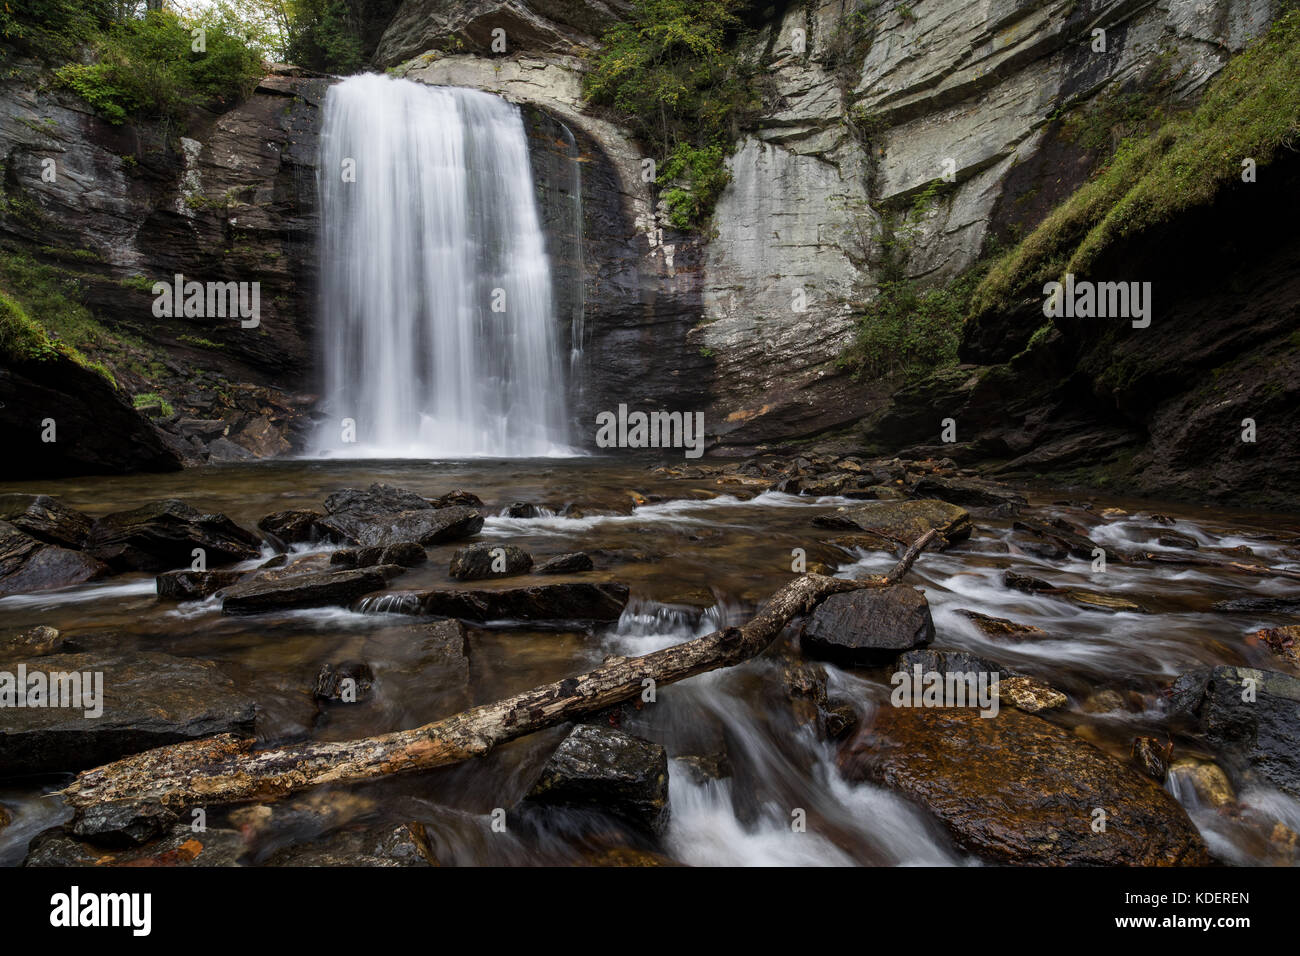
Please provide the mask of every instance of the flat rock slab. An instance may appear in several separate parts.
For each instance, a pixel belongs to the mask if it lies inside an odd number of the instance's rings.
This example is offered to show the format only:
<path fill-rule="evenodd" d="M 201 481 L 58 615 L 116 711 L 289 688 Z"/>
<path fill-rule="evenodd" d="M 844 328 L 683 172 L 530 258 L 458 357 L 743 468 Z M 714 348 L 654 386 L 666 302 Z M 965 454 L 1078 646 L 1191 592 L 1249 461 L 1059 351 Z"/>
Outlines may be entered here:
<path fill-rule="evenodd" d="M 928 645 L 936 634 L 926 598 L 920 591 L 904 584 L 888 588 L 856 590 L 832 595 L 821 602 L 804 624 L 801 634 L 801 648 L 805 654 L 851 666 L 868 666 L 889 664 L 901 652 Z"/>
<path fill-rule="evenodd" d="M 967 538 L 973 531 L 969 512 L 959 506 L 933 499 L 901 501 L 876 501 L 845 507 L 836 512 L 859 530 L 882 536 L 903 544 L 909 544 L 933 527 L 950 543 Z"/>
<path fill-rule="evenodd" d="M 346 544 L 363 547 L 375 546 L 386 547 L 405 542 L 416 542 L 425 547 L 470 537 L 482 529 L 483 516 L 473 508 L 454 506 L 440 509 L 430 508 L 374 515 L 362 514 L 351 512 L 329 515 L 316 522 L 328 535 Z"/>
<path fill-rule="evenodd" d="M 159 571 L 190 566 L 193 561 L 193 550 L 200 547 L 205 552 L 207 565 L 212 565 L 256 558 L 260 553 L 260 538 L 219 513 L 202 513 L 179 499 L 168 499 L 147 504 L 134 510 L 109 514 L 96 522 L 86 540 L 85 551 L 119 571 L 130 570 Z"/>
<path fill-rule="evenodd" d="M 1145 775 L 1049 722 L 1007 707 L 990 719 L 969 708 L 879 708 L 873 725 L 841 750 L 839 762 L 846 779 L 878 781 L 925 807 L 944 824 L 960 847 L 999 864 L 1060 865 L 1208 865 L 1207 848 L 1180 805 Z M 1105 832 L 1093 832 L 1095 809 L 1106 811 Z"/>
<path fill-rule="evenodd" d="M 233 588 L 226 593 L 222 602 L 222 614 L 242 615 L 289 609 L 331 606 L 345 606 L 365 594 L 385 588 L 390 578 L 405 570 L 397 566 L 380 565 L 368 568 L 315 572 L 272 580 L 260 580 Z"/>
<path fill-rule="evenodd" d="M 580 724 L 562 742 L 547 763 L 525 799 L 527 804 L 571 807 L 612 813 L 652 833 L 661 833 L 668 820 L 668 763 L 666 751 L 662 746 L 608 727 Z"/>
<path fill-rule="evenodd" d="M 83 769 L 162 745 L 224 733 L 247 733 L 253 729 L 255 701 L 236 692 L 230 680 L 212 663 L 150 652 L 124 652 L 116 654 L 68 654 L 0 662 L 0 671 L 16 677 L 21 663 L 31 673 L 102 674 L 102 715 L 86 718 L 86 707 L 0 707 L 0 775 Z"/>

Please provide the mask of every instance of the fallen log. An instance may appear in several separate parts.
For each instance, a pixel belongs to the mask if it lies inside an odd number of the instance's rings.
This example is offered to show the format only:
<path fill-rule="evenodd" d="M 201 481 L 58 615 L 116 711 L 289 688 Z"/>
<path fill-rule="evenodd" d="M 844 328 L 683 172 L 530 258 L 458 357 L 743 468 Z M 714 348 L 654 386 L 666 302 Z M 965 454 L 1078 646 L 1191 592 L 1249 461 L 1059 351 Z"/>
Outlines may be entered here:
<path fill-rule="evenodd" d="M 640 695 L 649 680 L 659 687 L 745 661 L 763 651 L 795 617 L 809 612 L 831 594 L 857 589 L 891 586 L 899 581 L 938 532 L 933 529 L 918 538 L 887 575 L 854 581 L 813 574 L 803 575 L 777 591 L 757 615 L 741 627 L 729 627 L 653 653 L 633 658 L 611 657 L 586 674 L 555 682 L 412 729 L 343 742 L 310 742 L 253 752 L 253 740 L 229 734 L 155 748 L 82 773 L 60 793 L 78 815 L 95 805 L 161 806 L 173 811 L 235 803 L 269 802 L 318 785 L 352 783 L 392 774 L 425 770 L 483 756 L 503 743 L 567 721 L 586 716 Z"/>

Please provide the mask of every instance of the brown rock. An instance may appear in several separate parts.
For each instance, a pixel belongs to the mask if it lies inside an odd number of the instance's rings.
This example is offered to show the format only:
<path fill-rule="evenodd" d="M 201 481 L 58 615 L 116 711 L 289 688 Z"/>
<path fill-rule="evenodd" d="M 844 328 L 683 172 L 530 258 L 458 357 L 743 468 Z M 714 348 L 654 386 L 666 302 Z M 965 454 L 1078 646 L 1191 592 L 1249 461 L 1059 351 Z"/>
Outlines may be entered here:
<path fill-rule="evenodd" d="M 1147 777 L 1054 725 L 1014 709 L 1003 709 L 995 718 L 982 718 L 975 709 L 888 708 L 879 709 L 873 726 L 840 751 L 840 765 L 847 779 L 879 781 L 929 809 L 950 831 L 960 846 L 996 863 L 1044 865 L 1206 865 L 1209 852 L 1180 805 Z M 1104 833 L 1092 830 L 1098 808 L 1107 814 Z"/>

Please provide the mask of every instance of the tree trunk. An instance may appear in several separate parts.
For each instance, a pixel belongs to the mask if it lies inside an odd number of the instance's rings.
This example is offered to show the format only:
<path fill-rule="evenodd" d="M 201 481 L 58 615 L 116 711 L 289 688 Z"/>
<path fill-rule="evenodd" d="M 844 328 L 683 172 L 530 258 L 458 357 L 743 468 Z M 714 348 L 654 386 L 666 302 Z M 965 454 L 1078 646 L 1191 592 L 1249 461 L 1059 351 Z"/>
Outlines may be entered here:
<path fill-rule="evenodd" d="M 937 532 L 932 530 L 919 537 L 887 575 L 856 582 L 808 573 L 779 589 L 756 616 L 742 627 L 731 627 L 637 658 L 610 657 L 589 673 L 545 685 L 414 729 L 343 742 L 309 742 L 257 752 L 251 750 L 254 740 L 227 735 L 161 747 L 80 774 L 62 793 L 66 802 L 79 813 L 89 806 L 102 803 L 159 804 L 174 810 L 255 801 L 272 801 L 317 785 L 355 782 L 397 773 L 425 770 L 482 756 L 501 744 L 536 731 L 591 714 L 639 696 L 650 683 L 661 686 L 744 661 L 762 652 L 796 616 L 806 614 L 831 594 L 863 588 L 888 587 L 898 582 Z"/>

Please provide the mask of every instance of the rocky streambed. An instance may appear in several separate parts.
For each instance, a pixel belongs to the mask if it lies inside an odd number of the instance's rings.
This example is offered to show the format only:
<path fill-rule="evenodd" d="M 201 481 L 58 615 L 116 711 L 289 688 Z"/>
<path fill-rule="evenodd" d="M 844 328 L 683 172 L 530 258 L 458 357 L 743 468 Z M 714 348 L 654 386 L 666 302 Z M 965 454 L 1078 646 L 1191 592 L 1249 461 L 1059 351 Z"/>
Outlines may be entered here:
<path fill-rule="evenodd" d="M 1295 864 L 1300 857 L 1300 599 L 1300 530 L 1294 517 L 1175 508 L 1069 491 L 996 485 L 948 462 L 812 456 L 684 465 L 625 464 L 595 459 L 513 462 L 275 462 L 210 466 L 173 475 L 59 480 L 5 489 L 0 515 L 0 863 L 15 864 L 369 865 L 578 864 Z M 648 691 L 633 702 L 517 740 L 476 761 L 352 786 L 316 788 L 283 800 L 185 812 L 97 805 L 76 816 L 55 793 L 80 771 L 157 746 L 227 734 L 255 737 L 258 747 L 357 738 L 410 728 L 587 670 L 609 657 L 645 654 L 748 619 L 769 595 L 807 571 L 857 579 L 889 570 L 906 544 L 933 527 L 941 533 L 900 586 L 833 595 L 753 661 Z"/>

